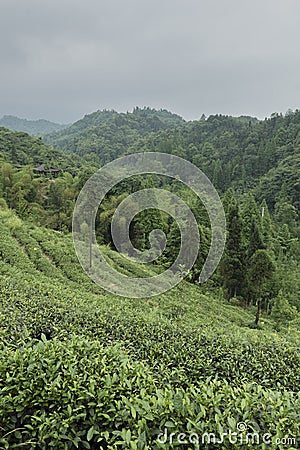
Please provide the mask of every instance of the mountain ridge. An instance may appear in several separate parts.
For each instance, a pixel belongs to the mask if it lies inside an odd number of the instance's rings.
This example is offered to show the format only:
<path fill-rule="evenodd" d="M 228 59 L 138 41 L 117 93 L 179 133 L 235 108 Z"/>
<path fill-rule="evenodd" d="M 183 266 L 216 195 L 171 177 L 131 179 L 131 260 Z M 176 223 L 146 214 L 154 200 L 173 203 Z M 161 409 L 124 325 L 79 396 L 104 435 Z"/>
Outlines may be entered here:
<path fill-rule="evenodd" d="M 10 129 L 14 131 L 23 131 L 28 133 L 33 136 L 39 137 L 49 133 L 55 131 L 61 130 L 69 126 L 65 124 L 61 124 L 44 119 L 31 120 L 24 118 L 20 118 L 16 116 L 12 115 L 4 115 L 0 120 L 0 126 Z"/>

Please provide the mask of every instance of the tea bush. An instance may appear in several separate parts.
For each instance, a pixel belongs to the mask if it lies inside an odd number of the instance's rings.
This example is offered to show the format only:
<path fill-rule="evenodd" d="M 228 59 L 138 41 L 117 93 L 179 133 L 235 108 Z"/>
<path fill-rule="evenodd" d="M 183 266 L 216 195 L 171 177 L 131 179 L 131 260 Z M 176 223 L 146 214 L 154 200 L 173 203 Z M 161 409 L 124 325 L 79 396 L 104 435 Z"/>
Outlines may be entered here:
<path fill-rule="evenodd" d="M 127 448 L 140 449 L 173 448 L 173 443 L 161 444 L 158 439 L 160 433 L 195 433 L 200 437 L 206 433 L 214 431 L 219 437 L 230 428 L 235 431 L 239 422 L 245 423 L 249 429 L 262 435 L 266 432 L 276 438 L 298 435 L 300 419 L 300 396 L 296 394 L 265 389 L 254 383 L 244 383 L 233 385 L 217 378 L 210 378 L 196 385 L 190 384 L 184 389 L 171 387 L 166 378 L 164 386 L 157 383 L 155 376 L 143 363 L 134 361 L 117 346 L 105 347 L 101 344 L 80 338 L 63 341 L 55 339 L 48 341 L 43 335 L 41 341 L 31 341 L 16 348 L 8 347 L 2 351 L 0 360 L 1 390 L 0 410 L 2 415 L 2 427 L 6 430 L 17 430 L 1 442 L 6 448 L 13 444 L 31 442 L 30 448 L 55 449 L 83 448 L 100 449 Z M 232 444 L 225 441 L 222 448 L 230 449 Z M 220 448 L 211 443 L 207 446 L 194 448 Z M 188 444 L 183 448 L 193 448 Z M 240 448 L 253 448 L 249 445 Z"/>
<path fill-rule="evenodd" d="M 287 448 L 283 443 L 275 447 L 275 439 L 295 438 L 288 448 L 299 448 L 300 401 L 299 397 L 300 367 L 299 331 L 292 327 L 289 333 L 275 332 L 273 322 L 267 319 L 261 330 L 248 328 L 253 312 L 233 306 L 198 287 L 183 282 L 169 293 L 149 299 L 119 298 L 104 292 L 87 278 L 76 259 L 70 235 L 24 225 L 12 229 L 3 221 L 0 228 L 0 448 L 57 449 L 138 449 L 181 448 L 227 449 L 258 448 L 256 444 L 232 443 L 228 437 L 220 444 L 200 440 L 205 433 L 223 434 L 237 431 L 237 424 L 242 422 L 249 432 L 269 433 L 274 441 L 269 445 L 260 442 L 259 448 Z M 176 442 L 179 433 L 194 436 L 194 441 Z M 104 249 L 108 257 L 118 265 L 121 259 L 108 249 Z M 135 267 L 132 263 L 127 272 L 134 273 Z"/>

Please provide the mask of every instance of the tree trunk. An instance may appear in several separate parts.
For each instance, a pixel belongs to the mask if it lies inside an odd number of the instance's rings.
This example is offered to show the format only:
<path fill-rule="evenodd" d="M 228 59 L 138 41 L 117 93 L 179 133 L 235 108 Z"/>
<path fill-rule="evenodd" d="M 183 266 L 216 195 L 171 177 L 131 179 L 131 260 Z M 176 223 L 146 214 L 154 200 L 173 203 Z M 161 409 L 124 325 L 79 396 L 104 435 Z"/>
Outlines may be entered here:
<path fill-rule="evenodd" d="M 93 255 L 93 224 L 91 221 L 90 228 L 89 245 L 89 270 L 91 273 L 92 267 L 93 259 L 92 261 Z"/>
<path fill-rule="evenodd" d="M 257 310 L 256 314 L 255 323 L 256 327 L 258 325 L 261 313 L 261 301 L 260 298 L 257 302 Z"/>

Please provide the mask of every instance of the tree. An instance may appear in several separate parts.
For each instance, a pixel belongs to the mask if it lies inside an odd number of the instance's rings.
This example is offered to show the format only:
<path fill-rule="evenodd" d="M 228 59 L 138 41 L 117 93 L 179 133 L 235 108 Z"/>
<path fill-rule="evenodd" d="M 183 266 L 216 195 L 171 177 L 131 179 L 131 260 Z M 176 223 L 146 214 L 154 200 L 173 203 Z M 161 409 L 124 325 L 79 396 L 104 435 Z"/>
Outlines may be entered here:
<path fill-rule="evenodd" d="M 254 222 L 258 226 L 260 219 L 260 212 L 253 195 L 251 192 L 244 195 L 243 202 L 241 206 L 241 214 L 243 221 L 243 233 L 247 243 L 249 243 L 251 239 L 254 227 Z"/>
<path fill-rule="evenodd" d="M 296 307 L 290 305 L 287 299 L 283 295 L 281 291 L 279 295 L 275 300 L 274 304 L 272 308 L 271 318 L 275 321 L 276 327 L 278 330 L 282 327 L 287 327 L 292 320 L 296 318 L 298 314 Z"/>
<path fill-rule="evenodd" d="M 264 249 L 258 249 L 253 255 L 250 260 L 249 271 L 249 280 L 251 287 L 252 291 L 255 293 L 257 305 L 257 311 L 255 321 L 255 325 L 258 325 L 261 313 L 262 302 L 275 296 L 274 287 L 277 283 L 274 283 L 275 279 L 275 275 L 276 269 L 275 264 L 271 258 L 268 252 Z"/>
<path fill-rule="evenodd" d="M 214 164 L 212 180 L 213 183 L 217 190 L 224 191 L 224 188 L 226 184 L 226 181 L 224 176 L 222 164 L 220 159 L 218 159 Z"/>
<path fill-rule="evenodd" d="M 228 237 L 224 256 L 220 268 L 223 281 L 223 286 L 225 298 L 229 299 L 238 295 L 242 295 L 245 289 L 246 285 L 245 257 L 242 242 L 242 222 L 239 213 L 238 205 L 233 205 L 229 212 L 227 226 Z"/>
<path fill-rule="evenodd" d="M 261 226 L 263 242 L 268 246 L 271 245 L 272 241 L 272 237 L 273 231 L 272 222 L 268 206 L 265 199 L 264 199 L 262 203 L 261 204 Z"/>
<path fill-rule="evenodd" d="M 227 189 L 222 199 L 222 202 L 224 210 L 226 215 L 226 219 L 228 219 L 230 211 L 232 210 L 232 208 L 236 207 L 237 203 L 232 189 L 230 188 L 228 189 Z"/>
<path fill-rule="evenodd" d="M 262 235 L 260 231 L 259 227 L 255 218 L 252 218 L 252 221 L 250 230 L 249 243 L 247 249 L 247 255 L 248 261 L 254 255 L 256 251 L 262 249 L 266 248 L 266 247 L 263 241 Z"/>
<path fill-rule="evenodd" d="M 48 205 L 47 205 L 50 210 L 49 221 L 54 228 L 60 230 L 62 229 L 62 223 L 63 225 L 62 217 L 62 213 L 65 207 L 65 181 L 59 177 L 57 180 L 51 182 L 48 195 Z"/>
<path fill-rule="evenodd" d="M 298 216 L 297 208 L 291 203 L 291 199 L 285 182 L 282 187 L 280 192 L 276 198 L 275 211 L 275 221 L 281 225 L 287 224 L 291 232 L 295 229 Z"/>

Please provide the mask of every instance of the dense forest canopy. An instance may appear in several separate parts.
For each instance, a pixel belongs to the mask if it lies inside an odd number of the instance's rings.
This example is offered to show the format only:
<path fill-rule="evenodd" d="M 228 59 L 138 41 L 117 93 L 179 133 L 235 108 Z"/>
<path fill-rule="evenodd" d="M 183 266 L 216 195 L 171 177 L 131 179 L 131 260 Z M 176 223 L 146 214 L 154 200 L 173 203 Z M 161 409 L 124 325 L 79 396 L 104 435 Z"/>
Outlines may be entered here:
<path fill-rule="evenodd" d="M 264 120 L 243 116 L 237 118 L 228 116 L 216 115 L 198 121 L 184 122 L 181 118 L 166 111 L 157 111 L 147 108 L 142 109 L 136 108 L 133 113 L 119 114 L 114 111 L 99 111 L 88 116 L 63 131 L 46 136 L 45 141 L 66 152 L 78 154 L 92 164 L 102 164 L 128 153 L 143 151 L 157 151 L 175 154 L 189 160 L 202 169 L 220 191 L 224 192 L 230 187 L 239 193 L 256 187 L 256 195 L 261 199 L 265 197 L 265 187 L 270 179 L 269 189 L 273 191 L 266 194 L 269 206 L 273 209 L 275 199 L 281 188 L 278 180 L 282 180 L 282 176 L 286 177 L 287 190 L 293 201 L 297 203 L 299 196 L 299 183 L 297 177 L 297 169 L 299 165 L 300 133 L 300 111 L 288 111 L 285 115 L 275 114 Z"/>
<path fill-rule="evenodd" d="M 136 141 L 141 137 L 163 130 L 183 125 L 185 123 L 183 119 L 177 115 L 164 110 L 157 111 L 150 108 L 144 108 L 142 109 L 137 107 L 130 113 L 118 113 L 115 111 L 100 111 L 87 115 L 82 119 L 76 122 L 70 127 L 64 130 L 45 136 L 45 142 L 53 145 L 66 152 L 79 154 L 91 162 L 103 164 L 125 153 L 131 146 Z"/>
<path fill-rule="evenodd" d="M 67 169 L 71 171 L 76 167 L 81 167 L 84 161 L 79 157 L 75 155 L 70 156 L 63 154 L 59 150 L 47 145 L 45 145 L 41 138 L 34 138 L 24 132 L 18 132 L 12 131 L 3 127 L 0 127 L 0 162 L 10 163 L 15 168 L 21 168 L 27 165 L 33 167 L 43 164 L 47 166 L 55 165 L 56 166 L 63 170 Z"/>

